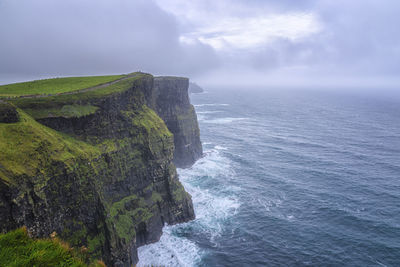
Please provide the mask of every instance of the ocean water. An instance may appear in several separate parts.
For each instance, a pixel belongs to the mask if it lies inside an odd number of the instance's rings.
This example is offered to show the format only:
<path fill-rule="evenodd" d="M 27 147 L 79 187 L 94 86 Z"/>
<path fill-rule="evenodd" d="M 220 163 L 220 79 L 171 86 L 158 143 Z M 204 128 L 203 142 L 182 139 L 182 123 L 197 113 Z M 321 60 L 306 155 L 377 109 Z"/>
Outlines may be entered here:
<path fill-rule="evenodd" d="M 224 90 L 218 89 L 190 96 L 197 111 L 205 155 L 191 169 L 179 169 L 180 180 L 193 198 L 196 220 L 184 224 L 166 227 L 160 242 L 139 248 L 139 266 L 159 265 L 164 266 L 400 266 L 400 99 L 396 98 L 368 95 L 300 90 L 295 91 L 243 90 Z"/>

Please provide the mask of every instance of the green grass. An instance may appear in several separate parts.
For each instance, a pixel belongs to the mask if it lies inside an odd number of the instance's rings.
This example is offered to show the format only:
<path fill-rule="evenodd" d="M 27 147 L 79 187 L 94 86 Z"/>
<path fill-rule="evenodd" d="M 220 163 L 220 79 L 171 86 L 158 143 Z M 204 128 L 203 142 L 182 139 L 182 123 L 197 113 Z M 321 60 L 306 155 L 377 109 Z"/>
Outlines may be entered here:
<path fill-rule="evenodd" d="M 23 110 L 27 110 L 29 114 L 35 118 L 35 113 L 31 110 L 54 109 L 61 109 L 65 105 L 72 105 L 76 103 L 82 104 L 83 103 L 89 103 L 91 104 L 96 103 L 96 100 L 108 95 L 125 91 L 132 87 L 136 82 L 140 82 L 142 78 L 150 75 L 146 74 L 138 74 L 137 75 L 117 82 L 111 85 L 105 87 L 87 91 L 73 93 L 75 94 L 59 95 L 36 98 L 14 98 L 7 101 L 12 103 Z"/>
<path fill-rule="evenodd" d="M 20 117 L 20 121 L 16 123 L 0 123 L 0 179 L 10 183 L 16 182 L 11 177 L 24 174 L 30 176 L 34 176 L 38 169 L 46 162 L 50 160 L 55 160 L 73 164 L 75 158 L 83 158 L 90 159 L 98 155 L 99 151 L 98 149 L 84 142 L 79 141 L 71 137 L 51 129 L 37 122 L 23 111 L 18 110 Z"/>
<path fill-rule="evenodd" d="M 27 82 L 18 83 L 5 85 L 0 85 L 0 97 L 14 97 L 26 95 L 40 95 L 57 94 L 75 91 L 110 82 L 124 77 L 126 75 L 113 75 L 111 76 L 100 76 L 78 77 L 57 78 L 51 79 L 38 80 Z"/>
<path fill-rule="evenodd" d="M 104 263 L 98 261 L 89 265 L 86 264 L 87 256 L 84 249 L 77 250 L 72 248 L 66 243 L 55 237 L 48 239 L 34 239 L 29 237 L 26 228 L 21 228 L 5 234 L 0 234 L 0 266 L 14 267 L 29 266 L 54 267 L 85 267 L 90 266 L 97 267 L 104 266 Z"/>
<path fill-rule="evenodd" d="M 65 105 L 60 108 L 53 108 L 45 109 L 47 108 L 37 109 L 25 109 L 24 111 L 26 112 L 36 119 L 39 119 L 53 117 L 76 118 L 93 114 L 98 110 L 98 107 L 97 107 L 90 105 L 78 105 L 75 104 L 71 105 Z"/>

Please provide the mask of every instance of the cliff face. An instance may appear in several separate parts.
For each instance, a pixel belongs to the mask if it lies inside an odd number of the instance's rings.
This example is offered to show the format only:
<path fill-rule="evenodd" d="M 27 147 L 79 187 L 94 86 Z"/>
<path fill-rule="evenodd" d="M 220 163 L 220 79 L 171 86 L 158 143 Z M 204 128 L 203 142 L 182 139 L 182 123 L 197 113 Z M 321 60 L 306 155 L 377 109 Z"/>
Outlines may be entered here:
<path fill-rule="evenodd" d="M 204 92 L 203 88 L 202 88 L 198 85 L 196 83 L 190 82 L 189 85 L 189 93 L 202 93 Z"/>
<path fill-rule="evenodd" d="M 16 110 L 16 108 L 9 104 L 0 100 L 0 123 L 7 123 L 18 122 L 19 118 L 18 113 Z"/>
<path fill-rule="evenodd" d="M 117 266 L 129 266 L 138 262 L 136 247 L 159 240 L 164 223 L 173 224 L 187 221 L 195 218 L 191 198 L 185 191 L 178 179 L 173 161 L 174 156 L 180 160 L 184 150 L 174 153 L 174 140 L 179 149 L 181 141 L 171 134 L 175 129 L 185 144 L 199 135 L 195 114 L 187 98 L 187 80 L 178 78 L 168 78 L 165 84 L 155 81 L 151 75 L 139 74 L 135 77 L 119 82 L 111 88 L 105 88 L 97 91 L 35 99 L 17 99 L 12 102 L 18 107 L 19 122 L 0 123 L 0 150 L 5 152 L 0 155 L 0 231 L 7 231 L 25 225 L 34 236 L 46 237 L 54 231 L 73 246 L 86 246 L 93 258 L 102 258 L 107 264 Z M 169 130 L 161 119 L 149 106 L 153 108 L 170 122 Z M 198 147 L 187 153 L 200 153 Z M 174 101 L 174 108 L 163 101 Z"/>
<path fill-rule="evenodd" d="M 154 80 L 154 98 L 153 102 L 154 108 L 158 114 L 165 122 L 169 130 L 173 133 L 174 137 L 175 150 L 174 155 L 174 162 L 177 167 L 181 167 L 183 168 L 191 166 L 195 161 L 201 157 L 203 153 L 200 138 L 200 133 L 196 114 L 193 105 L 190 104 L 188 93 L 189 80 L 185 78 L 165 77 L 156 77 Z"/>

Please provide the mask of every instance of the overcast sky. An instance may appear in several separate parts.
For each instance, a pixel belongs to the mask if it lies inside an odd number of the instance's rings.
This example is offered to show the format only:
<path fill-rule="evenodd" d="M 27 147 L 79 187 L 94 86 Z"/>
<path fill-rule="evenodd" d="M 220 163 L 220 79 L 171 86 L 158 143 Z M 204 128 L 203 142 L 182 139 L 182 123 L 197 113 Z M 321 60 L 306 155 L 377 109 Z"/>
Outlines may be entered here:
<path fill-rule="evenodd" d="M 0 0 L 0 83 L 56 76 L 126 73 L 138 70 L 159 74 L 188 76 L 206 84 L 244 83 L 286 85 L 295 86 L 300 84 L 321 86 L 325 84 L 379 86 L 392 86 L 400 84 L 400 1 L 396 0 L 152 0 Z"/>

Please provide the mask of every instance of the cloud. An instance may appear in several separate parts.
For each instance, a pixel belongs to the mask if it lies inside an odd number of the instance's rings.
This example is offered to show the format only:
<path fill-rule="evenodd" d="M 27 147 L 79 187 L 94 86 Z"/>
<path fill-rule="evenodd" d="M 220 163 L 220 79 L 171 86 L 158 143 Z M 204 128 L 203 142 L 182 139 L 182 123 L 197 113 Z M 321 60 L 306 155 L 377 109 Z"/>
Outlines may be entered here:
<path fill-rule="evenodd" d="M 288 14 L 280 14 L 256 17 L 236 18 L 234 17 L 223 19 L 215 23 L 205 25 L 193 32 L 183 34 L 180 38 L 182 42 L 190 43 L 194 40 L 198 40 L 203 43 L 210 45 L 217 50 L 232 49 L 247 49 L 258 48 L 276 39 L 288 39 L 294 41 L 304 38 L 319 31 L 319 26 L 317 21 L 312 14 L 298 13 L 292 13 Z"/>
<path fill-rule="evenodd" d="M 396 25 L 400 25 L 400 19 L 397 11 L 400 10 L 400 2 L 393 0 L 379 0 L 351 1 L 337 0 L 334 5 L 329 1 L 322 1 L 316 6 L 316 10 L 320 13 L 326 27 L 326 32 L 318 41 L 320 46 L 329 48 L 328 53 L 323 54 L 325 58 L 334 65 L 348 66 L 350 70 L 368 73 L 391 74 L 400 72 L 400 36 Z"/>
<path fill-rule="evenodd" d="M 121 73 L 139 70 L 160 74 L 186 75 L 205 79 L 213 73 L 224 73 L 228 76 L 237 73 L 249 73 L 249 77 L 286 81 L 285 77 L 300 76 L 302 81 L 331 76 L 333 81 L 343 76 L 343 80 L 377 77 L 376 81 L 395 76 L 400 72 L 400 36 L 396 27 L 400 22 L 397 12 L 400 8 L 400 2 L 396 0 L 280 0 L 153 0 L 113 0 L 74 0 L 66 1 L 44 0 L 0 0 L 0 78 L 25 75 L 37 76 Z"/>
<path fill-rule="evenodd" d="M 306 38 L 294 40 L 284 38 L 270 42 L 258 51 L 251 53 L 251 65 L 254 69 L 295 68 L 301 68 L 306 71 L 298 74 L 308 75 L 312 78 L 331 75 L 337 77 L 341 76 L 345 79 L 353 75 L 357 79 L 365 78 L 370 80 L 370 76 L 375 76 L 381 80 L 383 76 L 396 76 L 400 71 L 400 36 L 396 27 L 400 22 L 396 10 L 400 10 L 400 2 L 385 0 L 348 1 L 340 0 L 334 1 L 322 0 L 315 3 L 308 11 L 317 15 L 321 26 L 319 31 Z"/>
<path fill-rule="evenodd" d="M 212 48 L 202 43 L 183 44 L 179 40 L 180 33 L 175 17 L 161 9 L 154 1 L 144 0 L 129 1 L 125 0 L 73 0 L 65 1 L 43 0 L 1 0 L 0 5 L 0 34 L 1 38 L 0 47 L 0 79 L 9 76 L 40 76 L 77 75 L 111 73 L 123 73 L 140 70 L 163 74 L 176 74 L 187 75 L 204 71 L 218 64 L 217 58 Z"/>
<path fill-rule="evenodd" d="M 292 11 L 277 12 L 271 9 L 271 4 L 267 5 L 261 1 L 251 1 L 253 5 L 243 1 L 225 0 L 216 1 L 202 0 L 194 0 L 190 1 L 180 0 L 158 0 L 158 4 L 164 9 L 174 15 L 180 23 L 182 30 L 180 40 L 186 43 L 191 43 L 196 40 L 209 45 L 218 50 L 231 49 L 250 49 L 257 48 L 278 38 L 283 38 L 295 41 L 296 40 L 307 37 L 320 30 L 318 19 L 314 14 L 300 10 Z M 269 3 L 273 1 L 266 1 Z"/>

